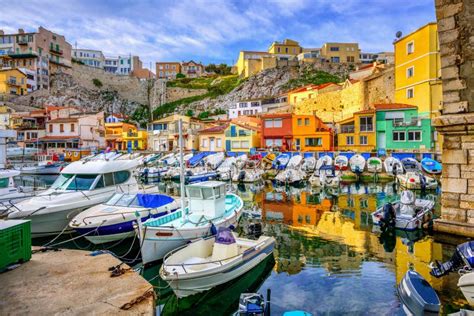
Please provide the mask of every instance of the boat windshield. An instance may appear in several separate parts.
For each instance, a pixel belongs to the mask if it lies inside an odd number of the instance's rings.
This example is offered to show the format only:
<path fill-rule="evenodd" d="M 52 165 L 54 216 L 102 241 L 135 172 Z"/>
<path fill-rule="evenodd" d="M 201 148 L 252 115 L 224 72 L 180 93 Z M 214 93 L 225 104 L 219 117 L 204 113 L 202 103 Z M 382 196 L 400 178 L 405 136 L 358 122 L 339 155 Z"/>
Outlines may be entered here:
<path fill-rule="evenodd" d="M 114 206 L 126 206 L 124 207 L 133 206 L 137 207 L 139 206 L 138 199 L 136 194 L 127 194 L 117 193 L 111 197 L 105 204 L 107 205 Z"/>
<path fill-rule="evenodd" d="M 90 190 L 96 179 L 100 175 L 94 174 L 60 174 L 56 180 L 51 187 L 52 189 L 65 190 Z"/>

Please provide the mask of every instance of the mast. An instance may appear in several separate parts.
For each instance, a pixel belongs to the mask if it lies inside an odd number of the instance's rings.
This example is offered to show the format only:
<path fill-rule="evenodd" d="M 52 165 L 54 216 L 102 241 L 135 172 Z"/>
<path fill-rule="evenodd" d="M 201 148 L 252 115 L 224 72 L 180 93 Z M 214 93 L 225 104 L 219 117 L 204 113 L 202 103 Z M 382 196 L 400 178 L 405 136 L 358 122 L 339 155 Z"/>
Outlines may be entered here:
<path fill-rule="evenodd" d="M 181 209 L 183 213 L 183 220 L 186 220 L 185 205 L 185 186 L 184 167 L 183 146 L 183 142 L 182 123 L 182 119 L 180 118 L 178 122 L 179 138 L 178 137 L 179 147 L 179 151 L 180 173 L 180 191 L 181 205 Z"/>

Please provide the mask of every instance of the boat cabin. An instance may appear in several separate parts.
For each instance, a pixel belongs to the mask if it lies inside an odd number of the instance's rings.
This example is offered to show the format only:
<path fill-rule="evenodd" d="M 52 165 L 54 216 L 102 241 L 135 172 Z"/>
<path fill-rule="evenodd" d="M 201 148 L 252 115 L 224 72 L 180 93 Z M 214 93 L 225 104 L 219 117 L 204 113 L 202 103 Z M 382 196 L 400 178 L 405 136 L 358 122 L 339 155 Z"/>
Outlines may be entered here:
<path fill-rule="evenodd" d="M 7 193 L 11 191 L 9 190 L 15 188 L 15 186 L 14 177 L 19 176 L 20 172 L 16 170 L 1 170 L 0 173 L 0 193 Z"/>
<path fill-rule="evenodd" d="M 186 186 L 186 194 L 189 199 L 189 211 L 192 213 L 200 213 L 206 217 L 211 218 L 221 217 L 225 212 L 226 208 L 225 205 L 226 191 L 224 182 L 214 181 L 207 181 L 205 182 L 191 184 Z"/>

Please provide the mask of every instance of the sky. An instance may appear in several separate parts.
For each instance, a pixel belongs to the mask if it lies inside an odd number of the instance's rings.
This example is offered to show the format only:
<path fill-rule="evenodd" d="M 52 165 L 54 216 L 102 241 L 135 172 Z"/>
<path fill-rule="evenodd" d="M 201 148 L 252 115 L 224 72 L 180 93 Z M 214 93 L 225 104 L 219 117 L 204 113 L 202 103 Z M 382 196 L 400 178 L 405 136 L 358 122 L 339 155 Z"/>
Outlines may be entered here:
<path fill-rule="evenodd" d="M 66 36 L 67 41 L 76 47 L 102 50 L 106 56 L 129 55 L 138 55 L 148 69 L 158 61 L 175 61 L 192 60 L 205 63 L 235 63 L 240 50 L 267 50 L 272 42 L 288 38 L 298 41 L 302 47 L 320 47 L 325 42 L 358 42 L 362 52 L 394 51 L 392 43 L 397 31 L 406 34 L 435 19 L 434 0 L 245 0 L 81 0 L 21 0 L 12 5 L 11 0 L 0 0 L 0 28 L 6 33 L 15 32 L 19 27 L 31 32 L 41 26 Z"/>

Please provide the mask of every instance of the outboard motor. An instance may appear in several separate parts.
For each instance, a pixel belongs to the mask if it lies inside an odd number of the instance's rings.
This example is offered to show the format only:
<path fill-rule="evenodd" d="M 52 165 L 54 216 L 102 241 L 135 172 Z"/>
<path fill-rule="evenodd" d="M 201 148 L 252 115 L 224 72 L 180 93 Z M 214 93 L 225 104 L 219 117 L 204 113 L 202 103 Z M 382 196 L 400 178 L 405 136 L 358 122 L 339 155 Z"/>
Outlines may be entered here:
<path fill-rule="evenodd" d="M 246 235 L 250 237 L 254 237 L 258 239 L 262 234 L 262 224 L 260 223 L 249 223 L 246 228 Z"/>
<path fill-rule="evenodd" d="M 431 264 L 431 268 L 430 274 L 438 278 L 445 275 L 449 274 L 451 272 L 464 268 L 470 270 L 474 269 L 474 241 L 469 241 L 457 246 L 456 250 L 451 259 L 443 263 L 437 261 Z"/>
<path fill-rule="evenodd" d="M 384 205 L 383 210 L 383 216 L 381 220 L 380 221 L 381 230 L 384 231 L 388 228 L 392 228 L 395 227 L 396 221 L 396 213 L 394 208 L 392 204 L 388 203 Z"/>
<path fill-rule="evenodd" d="M 420 172 L 418 173 L 421 187 L 422 192 L 423 191 L 427 190 L 426 189 L 426 177 Z"/>
<path fill-rule="evenodd" d="M 241 170 L 238 176 L 238 181 L 243 181 L 245 179 L 246 173 L 243 169 L 242 172 Z"/>
<path fill-rule="evenodd" d="M 414 216 L 415 214 L 415 203 L 416 199 L 415 195 L 412 191 L 406 190 L 401 193 L 400 204 L 401 202 L 400 209 L 400 213 L 405 215 Z"/>

